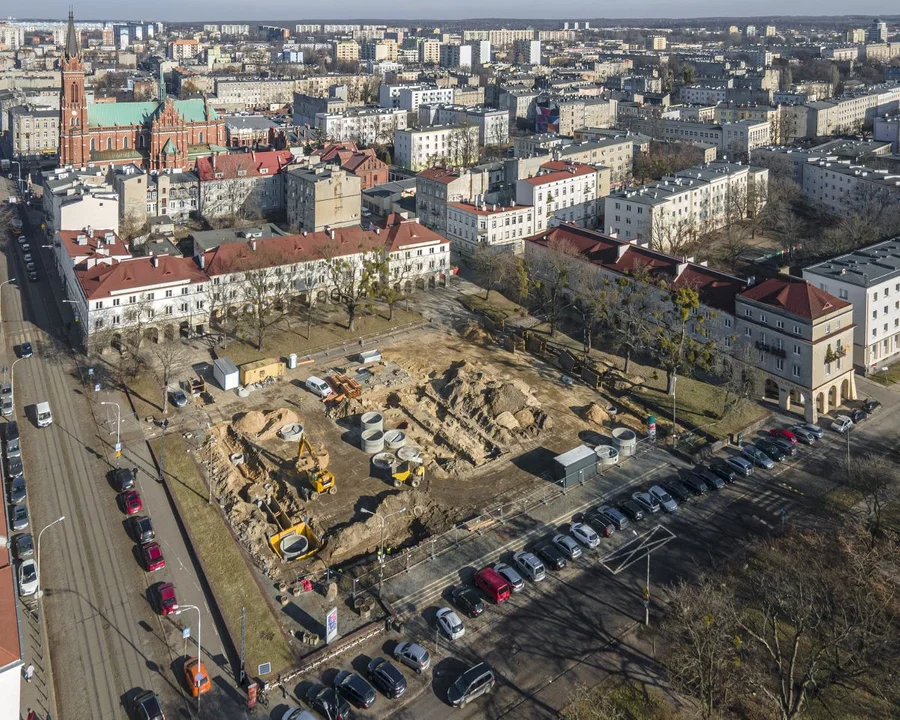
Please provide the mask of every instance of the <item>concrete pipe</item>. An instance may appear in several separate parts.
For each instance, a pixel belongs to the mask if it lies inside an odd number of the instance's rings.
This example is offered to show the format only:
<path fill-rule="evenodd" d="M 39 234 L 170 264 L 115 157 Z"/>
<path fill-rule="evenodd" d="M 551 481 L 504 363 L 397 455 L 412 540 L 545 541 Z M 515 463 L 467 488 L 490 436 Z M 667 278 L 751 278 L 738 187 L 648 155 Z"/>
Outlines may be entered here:
<path fill-rule="evenodd" d="M 291 535 L 280 540 L 280 549 L 282 556 L 285 560 L 291 560 L 307 552 L 309 545 L 308 539 L 302 535 Z"/>
<path fill-rule="evenodd" d="M 396 465 L 397 459 L 393 453 L 387 452 L 380 452 L 372 457 L 372 474 L 377 477 L 388 479 L 390 478 Z"/>
<path fill-rule="evenodd" d="M 361 438 L 361 447 L 363 451 L 369 454 L 381 453 L 384 449 L 384 434 L 381 430 L 375 429 L 371 429 L 362 431 Z"/>
<path fill-rule="evenodd" d="M 290 423 L 281 427 L 278 432 L 278 436 L 284 441 L 288 442 L 293 441 L 299 441 L 303 434 L 303 426 L 299 423 Z"/>
<path fill-rule="evenodd" d="M 632 456 L 636 453 L 637 437 L 635 432 L 629 428 L 623 427 L 614 429 L 612 433 L 615 446 L 618 450 L 621 457 L 627 457 Z"/>
<path fill-rule="evenodd" d="M 598 460 L 598 464 L 604 466 L 614 465 L 618 463 L 619 459 L 619 453 L 617 449 L 610 445 L 601 444 L 596 446 L 595 451 Z"/>
<path fill-rule="evenodd" d="M 406 441 L 406 436 L 405 432 L 396 429 L 385 432 L 384 437 L 385 444 L 389 449 L 396 450 L 402 448 Z"/>
<path fill-rule="evenodd" d="M 383 417 L 381 413 L 375 412 L 366 412 L 361 415 L 360 422 L 362 431 L 373 430 L 383 431 Z"/>
<path fill-rule="evenodd" d="M 421 449 L 413 445 L 405 445 L 398 449 L 396 454 L 398 459 L 401 461 L 421 462 L 422 454 Z"/>

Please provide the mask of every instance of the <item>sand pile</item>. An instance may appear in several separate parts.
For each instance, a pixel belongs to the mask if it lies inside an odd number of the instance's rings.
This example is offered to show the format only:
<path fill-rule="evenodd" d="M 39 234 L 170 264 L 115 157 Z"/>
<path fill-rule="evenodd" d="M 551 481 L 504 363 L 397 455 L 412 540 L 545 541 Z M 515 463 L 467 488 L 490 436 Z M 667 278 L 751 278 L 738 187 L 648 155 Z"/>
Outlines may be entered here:
<path fill-rule="evenodd" d="M 599 426 L 603 426 L 609 420 L 609 416 L 608 412 L 595 403 L 591 403 L 583 409 L 581 413 L 582 417 L 585 421 Z"/>
<path fill-rule="evenodd" d="M 300 422 L 296 412 L 286 408 L 280 408 L 264 413 L 256 410 L 252 410 L 242 414 L 232 423 L 235 430 L 253 440 L 262 440 L 274 437 L 279 429 L 286 424 Z"/>
<path fill-rule="evenodd" d="M 479 343 L 484 344 L 492 341 L 491 337 L 477 322 L 470 321 L 462 326 L 459 331 L 460 335 L 468 341 L 477 344 Z"/>

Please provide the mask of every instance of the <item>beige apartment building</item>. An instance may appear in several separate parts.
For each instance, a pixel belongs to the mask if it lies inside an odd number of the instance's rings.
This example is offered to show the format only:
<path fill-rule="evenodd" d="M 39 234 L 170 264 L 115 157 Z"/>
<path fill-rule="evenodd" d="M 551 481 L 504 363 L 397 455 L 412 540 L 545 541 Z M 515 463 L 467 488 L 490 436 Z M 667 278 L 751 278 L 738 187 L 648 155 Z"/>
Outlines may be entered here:
<path fill-rule="evenodd" d="M 334 43 L 333 50 L 334 60 L 337 62 L 357 62 L 360 58 L 360 49 L 359 44 L 354 41 L 348 40 L 342 40 Z"/>
<path fill-rule="evenodd" d="M 286 210 L 288 223 L 292 230 L 318 232 L 327 228 L 331 229 L 358 225 L 360 221 L 361 199 L 361 178 L 345 171 L 319 166 L 312 169 L 294 169 L 286 173 Z"/>

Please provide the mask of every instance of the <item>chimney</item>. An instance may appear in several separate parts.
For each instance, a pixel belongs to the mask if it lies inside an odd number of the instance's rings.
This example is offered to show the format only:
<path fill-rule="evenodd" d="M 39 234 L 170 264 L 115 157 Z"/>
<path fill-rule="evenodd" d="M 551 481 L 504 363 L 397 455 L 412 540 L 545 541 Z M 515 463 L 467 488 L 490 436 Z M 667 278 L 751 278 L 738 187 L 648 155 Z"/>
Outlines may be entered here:
<path fill-rule="evenodd" d="M 621 259 L 624 256 L 628 249 L 628 244 L 621 244 L 616 247 L 617 260 Z"/>
<path fill-rule="evenodd" d="M 91 225 L 87 225 L 85 229 L 85 233 L 90 239 L 93 235 L 93 229 Z"/>
<path fill-rule="evenodd" d="M 205 269 L 205 253 L 201 252 L 197 257 L 198 264 L 200 269 L 203 270 Z"/>
<path fill-rule="evenodd" d="M 151 262 L 154 268 L 159 266 L 159 260 L 158 256 L 154 255 L 151 258 Z"/>
<path fill-rule="evenodd" d="M 257 249 L 257 243 L 256 239 L 251 239 L 250 245 L 253 252 L 254 250 L 254 253 Z"/>

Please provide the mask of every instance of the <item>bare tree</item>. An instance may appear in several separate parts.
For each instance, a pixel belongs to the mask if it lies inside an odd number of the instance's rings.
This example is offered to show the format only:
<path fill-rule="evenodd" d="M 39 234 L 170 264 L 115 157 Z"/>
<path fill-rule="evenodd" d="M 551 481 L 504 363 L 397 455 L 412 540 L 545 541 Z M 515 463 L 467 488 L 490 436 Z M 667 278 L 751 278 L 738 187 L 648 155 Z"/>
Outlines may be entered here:
<path fill-rule="evenodd" d="M 896 491 L 897 482 L 900 477 L 900 469 L 890 457 L 869 453 L 854 457 L 849 463 L 845 460 L 840 463 L 837 470 L 838 479 L 847 483 L 849 487 L 861 495 L 865 508 L 867 523 L 872 535 L 879 535 L 883 528 L 885 506 L 890 501 L 892 492 Z"/>
<path fill-rule="evenodd" d="M 240 269 L 242 273 L 238 282 L 238 292 L 243 305 L 243 313 L 254 332 L 256 348 L 261 351 L 265 337 L 270 328 L 278 323 L 286 316 L 292 289 L 291 281 L 285 273 L 285 267 L 288 263 L 286 257 L 280 253 L 261 248 L 254 249 L 252 255 L 241 258 Z"/>
<path fill-rule="evenodd" d="M 536 288 L 540 290 L 543 300 L 543 309 L 546 313 L 550 329 L 551 337 L 555 334 L 561 311 L 569 296 L 570 283 L 577 264 L 584 261 L 579 259 L 579 251 L 573 243 L 566 239 L 553 238 L 548 242 L 543 251 L 536 256 L 532 264 L 533 276 Z"/>
<path fill-rule="evenodd" d="M 724 390 L 722 416 L 739 411 L 745 405 L 761 395 L 763 387 L 764 376 L 754 362 L 753 349 L 750 344 L 742 338 L 738 338 L 728 350 L 720 355 L 720 365 L 719 376 L 722 382 L 721 389 Z"/>
<path fill-rule="evenodd" d="M 182 371 L 189 358 L 187 350 L 184 345 L 177 341 L 172 341 L 155 344 L 151 350 L 153 371 L 162 387 L 162 410 L 164 414 L 168 411 L 169 386 L 173 378 Z"/>
<path fill-rule="evenodd" d="M 328 245 L 321 250 L 323 268 L 332 299 L 346 311 L 348 318 L 348 327 L 351 332 L 356 330 L 356 320 L 359 312 L 371 298 L 376 288 L 386 274 L 387 264 L 382 250 L 369 250 L 359 246 L 356 254 L 346 255 L 337 245 Z"/>
<path fill-rule="evenodd" d="M 480 157 L 478 134 L 477 128 L 470 124 L 464 124 L 450 133 L 447 139 L 447 158 L 452 166 L 463 168 L 469 167 L 477 163 Z"/>
<path fill-rule="evenodd" d="M 489 299 L 491 291 L 504 285 L 514 276 L 516 269 L 515 265 L 516 259 L 512 253 L 503 251 L 487 245 L 483 245 L 476 250 L 472 259 L 472 264 L 478 281 L 485 289 L 485 300 Z"/>
<path fill-rule="evenodd" d="M 623 372 L 628 373 L 631 359 L 649 347 L 652 336 L 652 312 L 656 303 L 649 274 L 645 268 L 638 267 L 632 273 L 613 278 L 604 277 L 602 286 L 596 296 L 596 312 L 598 319 L 612 339 L 616 352 L 624 356 L 624 365 Z"/>

